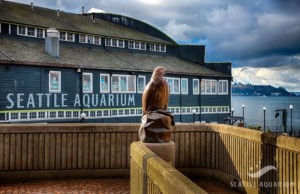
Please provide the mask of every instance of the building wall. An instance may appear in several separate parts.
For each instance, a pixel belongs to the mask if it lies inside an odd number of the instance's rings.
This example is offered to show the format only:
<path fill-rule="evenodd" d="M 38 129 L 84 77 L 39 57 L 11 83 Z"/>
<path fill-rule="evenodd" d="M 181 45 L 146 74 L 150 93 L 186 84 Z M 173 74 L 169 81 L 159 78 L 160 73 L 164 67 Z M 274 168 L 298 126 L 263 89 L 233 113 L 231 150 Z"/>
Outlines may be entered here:
<path fill-rule="evenodd" d="M 69 68 L 28 66 L 16 65 L 8 65 L 2 64 L 0 67 L 0 121 L 5 122 L 27 121 L 40 122 L 44 121 L 51 122 L 79 122 L 79 116 L 82 111 L 87 114 L 87 118 L 84 122 L 140 122 L 141 114 L 142 94 L 137 92 L 133 93 L 100 93 L 100 73 L 112 75 L 115 74 L 129 75 L 129 72 L 115 71 L 107 71 L 91 69 L 81 69 L 80 73 L 75 69 Z M 224 116 L 229 115 L 230 99 L 230 93 L 227 95 L 194 95 L 193 92 L 192 80 L 196 78 L 200 80 L 201 78 L 186 76 L 166 75 L 166 77 L 179 78 L 188 78 L 188 94 L 170 94 L 169 107 L 175 116 L 175 122 L 191 122 L 195 121 L 216 122 L 224 123 Z M 61 71 L 61 92 L 55 93 L 49 92 L 49 71 Z M 82 93 L 82 73 L 92 73 L 93 77 L 93 93 Z M 227 107 L 228 112 L 216 113 L 200 113 L 201 106 L 210 107 L 215 107 L 220 106 Z M 135 72 L 135 76 L 141 75 L 146 76 L 146 83 L 150 80 L 151 74 Z M 193 108 L 198 110 L 194 116 L 192 112 Z"/>

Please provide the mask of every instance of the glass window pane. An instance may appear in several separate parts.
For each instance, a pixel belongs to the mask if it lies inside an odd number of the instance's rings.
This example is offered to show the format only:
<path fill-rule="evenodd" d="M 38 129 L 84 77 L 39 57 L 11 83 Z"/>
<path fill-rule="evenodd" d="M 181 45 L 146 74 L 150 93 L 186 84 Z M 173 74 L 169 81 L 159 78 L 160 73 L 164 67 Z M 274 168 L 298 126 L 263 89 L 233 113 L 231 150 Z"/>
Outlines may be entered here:
<path fill-rule="evenodd" d="M 223 84 L 223 93 L 226 93 L 227 95 L 228 91 L 228 81 L 224 81 Z"/>
<path fill-rule="evenodd" d="M 167 81 L 168 84 L 170 89 L 170 93 L 174 91 L 173 83 L 173 79 L 168 78 Z"/>
<path fill-rule="evenodd" d="M 93 85 L 92 74 L 90 73 L 83 73 L 83 92 L 86 93 L 92 93 L 93 91 L 93 90 L 92 83 Z"/>
<path fill-rule="evenodd" d="M 43 34 L 44 30 L 42 29 L 37 29 L 37 37 L 42 38 L 43 38 Z"/>
<path fill-rule="evenodd" d="M 120 85 L 121 91 L 127 91 L 127 77 L 126 76 L 122 76 L 120 77 L 121 81 L 121 85 L 120 83 L 121 87 Z"/>
<path fill-rule="evenodd" d="M 107 75 L 100 75 L 100 92 L 109 92 L 109 76 Z"/>
<path fill-rule="evenodd" d="M 111 79 L 112 83 L 112 91 L 119 91 L 119 77 L 117 76 L 112 76 L 112 81 Z"/>
<path fill-rule="evenodd" d="M 135 76 L 129 76 L 128 79 L 128 91 L 131 92 L 135 91 Z"/>
<path fill-rule="evenodd" d="M 31 27 L 27 27 L 27 35 L 30 36 L 35 36 L 35 28 Z"/>
<path fill-rule="evenodd" d="M 133 41 L 129 41 L 128 48 L 131 48 L 132 50 L 133 46 Z"/>
<path fill-rule="evenodd" d="M 188 80 L 186 79 L 182 79 L 181 82 L 181 90 L 182 94 L 187 94 L 188 92 Z"/>
<path fill-rule="evenodd" d="M 20 35 L 26 35 L 26 27 L 24 26 L 19 26 L 18 33 Z"/>
<path fill-rule="evenodd" d="M 59 71 L 50 71 L 49 74 L 49 92 L 60 92 L 61 90 L 61 72 Z"/>
<path fill-rule="evenodd" d="M 174 93 L 179 93 L 179 79 L 174 79 Z"/>
<path fill-rule="evenodd" d="M 193 93 L 195 94 L 199 94 L 199 80 L 193 80 Z"/>
<path fill-rule="evenodd" d="M 119 40 L 119 47 L 124 47 L 124 40 Z"/>
<path fill-rule="evenodd" d="M 59 38 L 62 40 L 66 40 L 66 33 L 64 32 L 59 32 Z"/>
<path fill-rule="evenodd" d="M 86 36 L 81 34 L 80 37 L 79 42 L 82 43 L 86 43 Z"/>
<path fill-rule="evenodd" d="M 117 39 L 112 39 L 112 46 L 117 47 Z"/>
<path fill-rule="evenodd" d="M 214 81 L 211 81 L 212 89 L 211 93 L 216 93 L 216 83 L 218 82 Z"/>
<path fill-rule="evenodd" d="M 69 41 L 73 41 L 73 33 L 67 33 L 67 40 Z"/>
<path fill-rule="evenodd" d="M 92 44 L 93 42 L 93 36 L 87 36 L 87 43 Z"/>
<path fill-rule="evenodd" d="M 143 92 L 145 87 L 145 77 L 138 77 L 138 82 L 137 80 L 138 84 L 137 82 L 138 88 L 138 92 Z"/>
<path fill-rule="evenodd" d="M 111 46 L 111 39 L 110 38 L 106 38 L 106 42 L 105 45 L 110 46 Z"/>

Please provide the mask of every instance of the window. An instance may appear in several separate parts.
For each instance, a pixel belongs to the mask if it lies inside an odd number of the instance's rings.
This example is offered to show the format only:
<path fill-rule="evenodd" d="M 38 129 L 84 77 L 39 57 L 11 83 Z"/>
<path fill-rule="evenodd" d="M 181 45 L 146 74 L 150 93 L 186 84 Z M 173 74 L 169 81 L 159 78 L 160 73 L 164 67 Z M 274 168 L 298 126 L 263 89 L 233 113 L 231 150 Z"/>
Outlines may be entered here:
<path fill-rule="evenodd" d="M 195 94 L 199 94 L 199 79 L 193 79 L 193 92 L 194 96 Z"/>
<path fill-rule="evenodd" d="M 201 93 L 204 94 L 216 94 L 217 92 L 217 81 L 215 80 L 202 80 L 201 83 Z"/>
<path fill-rule="evenodd" d="M 49 92 L 56 93 L 60 93 L 61 91 L 61 72 L 59 71 L 50 71 L 49 74 Z"/>
<path fill-rule="evenodd" d="M 81 43 L 86 43 L 86 35 L 84 35 L 80 34 L 79 41 Z"/>
<path fill-rule="evenodd" d="M 138 76 L 137 81 L 137 92 L 139 93 L 143 93 L 146 83 L 146 79 L 145 76 Z"/>
<path fill-rule="evenodd" d="M 142 41 L 141 46 L 141 50 L 146 50 L 146 43 L 143 43 Z"/>
<path fill-rule="evenodd" d="M 166 52 L 166 45 L 156 44 L 151 43 L 150 46 L 150 51 L 162 52 Z"/>
<path fill-rule="evenodd" d="M 105 45 L 107 46 L 118 47 L 123 48 L 125 47 L 124 42 L 124 40 L 115 39 L 107 38 L 105 40 Z"/>
<path fill-rule="evenodd" d="M 26 27 L 24 26 L 18 26 L 18 35 L 26 35 Z"/>
<path fill-rule="evenodd" d="M 105 45 L 107 46 L 111 46 L 111 39 L 110 38 L 106 38 L 105 41 Z"/>
<path fill-rule="evenodd" d="M 28 36 L 32 37 L 43 38 L 45 37 L 44 32 L 44 30 L 39 28 L 30 27 L 24 26 L 17 26 L 17 35 Z"/>
<path fill-rule="evenodd" d="M 62 40 L 66 40 L 66 32 L 59 32 L 59 39 Z"/>
<path fill-rule="evenodd" d="M 94 37 L 94 44 L 99 45 L 101 45 L 101 37 L 95 36 Z"/>
<path fill-rule="evenodd" d="M 74 34 L 72 33 L 67 33 L 67 41 L 72 41 L 73 43 L 74 39 Z"/>
<path fill-rule="evenodd" d="M 110 91 L 109 85 L 110 87 L 109 78 L 109 74 L 100 74 L 100 93 L 109 93 Z"/>
<path fill-rule="evenodd" d="M 218 94 L 228 94 L 228 81 L 226 80 L 219 80 L 218 85 Z"/>
<path fill-rule="evenodd" d="M 129 41 L 128 43 L 128 47 L 129 49 L 133 49 L 133 46 L 134 42 L 133 41 Z"/>
<path fill-rule="evenodd" d="M 88 35 L 87 37 L 86 35 L 87 39 L 87 43 L 89 44 L 93 44 L 93 36 Z"/>
<path fill-rule="evenodd" d="M 186 78 L 182 78 L 181 81 L 181 93 L 184 94 L 188 94 L 188 79 Z"/>
<path fill-rule="evenodd" d="M 179 94 L 180 92 L 180 82 L 179 80 L 181 79 L 177 78 L 166 78 L 166 80 L 169 86 L 170 92 L 170 94 Z"/>
<path fill-rule="evenodd" d="M 36 34 L 38 38 L 44 38 L 44 30 L 42 29 L 38 29 L 37 27 L 36 31 L 37 29 L 37 34 Z"/>
<path fill-rule="evenodd" d="M 117 47 L 118 46 L 117 41 L 117 39 L 112 39 L 112 45 L 113 47 Z"/>
<path fill-rule="evenodd" d="M 83 84 L 82 88 L 83 87 L 82 89 L 83 93 L 92 93 L 93 91 L 93 78 L 92 73 L 83 73 L 82 84 Z"/>
<path fill-rule="evenodd" d="M 117 93 L 121 92 L 126 93 L 134 93 L 136 90 L 136 76 L 130 75 L 112 75 L 111 82 L 111 86 L 112 92 Z"/>

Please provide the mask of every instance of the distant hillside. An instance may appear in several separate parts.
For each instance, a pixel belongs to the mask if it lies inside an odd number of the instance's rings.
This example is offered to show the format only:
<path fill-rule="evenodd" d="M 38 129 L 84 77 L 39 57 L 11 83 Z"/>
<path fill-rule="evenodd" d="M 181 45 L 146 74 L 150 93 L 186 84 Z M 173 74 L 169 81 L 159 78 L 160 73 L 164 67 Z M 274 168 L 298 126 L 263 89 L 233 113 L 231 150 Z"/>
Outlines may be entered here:
<path fill-rule="evenodd" d="M 246 84 L 246 85 L 239 83 L 234 83 L 232 86 L 232 95 L 239 96 L 295 96 L 295 94 L 293 93 L 289 93 L 286 89 L 282 87 L 276 88 L 270 85 L 256 85 Z"/>

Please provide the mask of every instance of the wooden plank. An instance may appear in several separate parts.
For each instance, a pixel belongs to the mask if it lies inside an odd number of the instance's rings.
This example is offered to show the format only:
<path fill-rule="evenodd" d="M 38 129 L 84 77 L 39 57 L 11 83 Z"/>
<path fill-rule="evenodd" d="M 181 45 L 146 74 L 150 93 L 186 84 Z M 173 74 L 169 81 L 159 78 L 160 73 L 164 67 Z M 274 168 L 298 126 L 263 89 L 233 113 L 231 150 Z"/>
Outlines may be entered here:
<path fill-rule="evenodd" d="M 72 169 L 73 159 L 73 137 L 72 133 L 67 133 L 66 137 L 67 139 L 67 161 L 66 166 L 67 164 L 66 168 L 68 169 Z"/>
<path fill-rule="evenodd" d="M 212 144 L 211 137 L 211 132 L 207 132 L 206 135 L 206 147 L 205 151 L 206 159 L 206 168 L 211 168 L 211 142 Z"/>
<path fill-rule="evenodd" d="M 16 148 L 15 164 L 15 170 L 21 170 L 22 164 L 21 156 L 22 150 L 22 135 L 20 134 L 16 134 L 16 144 L 15 142 Z"/>
<path fill-rule="evenodd" d="M 122 165 L 122 136 L 121 138 L 122 134 L 123 133 L 118 132 L 120 133 L 116 133 L 116 155 L 115 153 L 116 157 L 115 156 L 116 161 L 115 168 L 120 169 Z"/>
<path fill-rule="evenodd" d="M 78 159 L 79 161 L 78 156 L 79 158 L 78 153 L 78 135 L 79 134 L 75 133 L 73 134 L 72 135 L 72 169 L 78 169 Z"/>
<path fill-rule="evenodd" d="M 50 146 L 51 148 L 50 139 L 50 134 L 45 134 L 45 160 L 44 169 L 46 170 L 50 169 Z"/>
<path fill-rule="evenodd" d="M 300 162 L 300 157 L 297 161 L 297 158 L 299 154 L 300 153 L 294 152 L 293 153 L 293 167 L 294 171 L 293 182 L 292 181 L 293 187 L 293 193 L 297 194 L 298 193 L 300 193 L 300 189 L 299 187 L 299 191 L 297 188 L 300 182 L 300 180 L 299 175 L 300 177 L 300 172 L 299 165 L 297 165 L 297 162 Z M 297 193 L 297 189 L 298 191 Z"/>
<path fill-rule="evenodd" d="M 83 166 L 84 164 L 84 160 L 83 162 L 84 158 L 84 137 L 82 133 L 79 133 L 78 136 L 78 151 L 77 149 L 78 155 L 78 164 L 77 168 L 80 169 L 81 169 L 85 166 Z"/>
<path fill-rule="evenodd" d="M 179 136 L 180 142 L 179 146 L 180 148 L 180 152 L 179 165 L 180 167 L 184 167 L 185 161 L 185 133 L 180 133 Z"/>
<path fill-rule="evenodd" d="M 105 168 L 106 155 L 105 154 L 105 141 L 106 143 L 105 139 L 106 137 L 105 133 L 101 133 L 100 136 L 100 167 L 101 169 Z"/>
<path fill-rule="evenodd" d="M 127 137 L 126 133 L 122 133 L 121 136 L 121 140 L 122 144 L 120 145 L 122 145 L 121 150 L 122 155 L 121 158 L 122 156 L 121 163 L 121 168 L 125 169 L 126 167 L 127 156 L 129 159 L 130 157 L 130 153 L 127 153 Z"/>
<path fill-rule="evenodd" d="M 94 161 L 95 167 L 96 168 L 100 168 L 100 133 L 95 133 L 94 140 L 94 145 L 95 153 L 94 151 L 95 157 Z"/>
<path fill-rule="evenodd" d="M 55 169 L 61 169 L 61 165 L 62 161 L 61 163 L 62 149 L 62 140 L 61 133 L 57 133 L 56 135 L 55 133 L 55 139 L 56 137 L 55 142 L 56 140 L 55 149 Z"/>
<path fill-rule="evenodd" d="M 196 145 L 195 136 L 195 132 L 190 132 L 190 155 L 191 161 L 190 165 L 191 163 L 190 167 L 195 168 L 196 160 Z"/>
<path fill-rule="evenodd" d="M 190 168 L 191 166 L 191 156 L 190 141 L 190 132 L 186 131 L 183 135 L 185 144 L 184 147 L 184 153 L 185 157 L 184 159 L 184 163 L 183 163 L 185 167 Z"/>
<path fill-rule="evenodd" d="M 127 141 L 126 145 L 127 149 L 127 163 L 126 168 L 130 168 L 130 146 L 133 141 L 132 136 L 134 135 L 132 133 L 128 133 L 126 134 L 127 136 Z"/>
<path fill-rule="evenodd" d="M 4 139 L 4 135 L 2 134 L 0 134 L 0 170 L 1 172 L 4 168 L 4 156 L 5 158 L 4 149 L 5 149 L 4 146 L 5 146 Z"/>
<path fill-rule="evenodd" d="M 38 156 L 39 154 L 38 161 L 38 169 L 43 170 L 44 170 L 45 166 L 45 134 L 39 134 L 39 141 Z"/>
<path fill-rule="evenodd" d="M 216 148 L 216 152 L 215 156 L 216 154 L 215 163 L 216 167 L 215 168 L 219 170 L 220 170 L 219 164 L 220 156 L 220 137 L 219 133 L 215 133 L 216 135 L 216 146 L 215 150 Z"/>
<path fill-rule="evenodd" d="M 200 137 L 200 132 L 196 131 L 198 132 L 195 132 L 195 137 L 196 135 L 195 142 L 195 153 L 196 157 L 195 155 L 196 160 L 195 167 L 200 167 L 201 165 L 201 146 L 200 148 L 201 144 Z"/>
<path fill-rule="evenodd" d="M 117 145 L 116 138 L 116 133 L 111 133 L 110 139 L 111 137 L 110 143 L 111 141 L 110 145 L 111 149 L 110 147 L 110 167 L 112 168 L 116 168 L 116 143 Z"/>
<path fill-rule="evenodd" d="M 89 150 L 89 143 L 90 145 L 89 137 L 89 133 L 84 133 L 83 136 L 83 156 L 82 160 L 83 164 L 83 168 L 85 169 L 89 168 L 89 157 L 90 159 Z"/>
<path fill-rule="evenodd" d="M 211 168 L 214 169 L 216 168 L 216 133 L 211 133 Z"/>
<path fill-rule="evenodd" d="M 56 135 L 52 133 L 50 135 L 50 163 L 49 168 L 51 169 L 55 169 L 56 157 L 55 159 L 56 155 Z"/>
<path fill-rule="evenodd" d="M 297 166 L 296 171 L 297 176 L 296 179 L 298 181 L 294 181 L 296 182 L 296 186 L 295 186 L 297 190 L 297 194 L 300 193 L 300 154 L 298 151 L 296 161 L 297 165 L 295 166 Z"/>
<path fill-rule="evenodd" d="M 175 167 L 179 167 L 180 163 L 180 137 L 179 133 L 180 134 L 179 132 L 176 132 L 172 135 L 174 136 L 175 148 Z"/>
<path fill-rule="evenodd" d="M 33 170 L 37 170 L 39 167 L 39 134 L 33 134 Z"/>
<path fill-rule="evenodd" d="M 9 157 L 10 155 L 9 164 L 9 170 L 15 170 L 15 164 L 16 148 L 16 139 L 15 134 L 10 134 L 10 140 L 9 149 L 10 147 L 9 151 L 10 153 Z"/>
<path fill-rule="evenodd" d="M 6 171 L 9 170 L 10 163 L 9 159 L 10 161 L 10 134 L 4 134 L 4 164 L 3 167 L 4 165 L 3 169 Z"/>
<path fill-rule="evenodd" d="M 27 140 L 28 146 L 28 150 L 27 155 L 28 153 L 27 162 L 27 170 L 32 170 L 33 168 L 33 134 L 28 134 L 28 142 Z"/>
<path fill-rule="evenodd" d="M 200 159 L 201 163 L 201 167 L 205 167 L 205 161 L 206 155 L 205 156 L 206 149 L 205 151 L 206 145 L 205 147 L 206 143 L 205 138 L 206 138 L 206 134 L 205 132 L 201 132 L 201 133 L 200 137 L 201 136 L 200 140 L 201 144 L 201 155 Z"/>
<path fill-rule="evenodd" d="M 69 162 L 70 162 L 70 160 L 68 161 L 67 158 L 67 135 L 66 133 L 62 133 L 61 136 L 61 169 L 67 169 L 67 162 Z"/>
<path fill-rule="evenodd" d="M 105 168 L 111 168 L 111 144 L 110 140 L 111 142 L 111 135 L 110 133 L 106 133 L 105 136 Z"/>
<path fill-rule="evenodd" d="M 94 169 L 95 167 L 95 134 L 93 133 L 89 133 L 89 165 L 88 165 L 90 169 Z"/>

